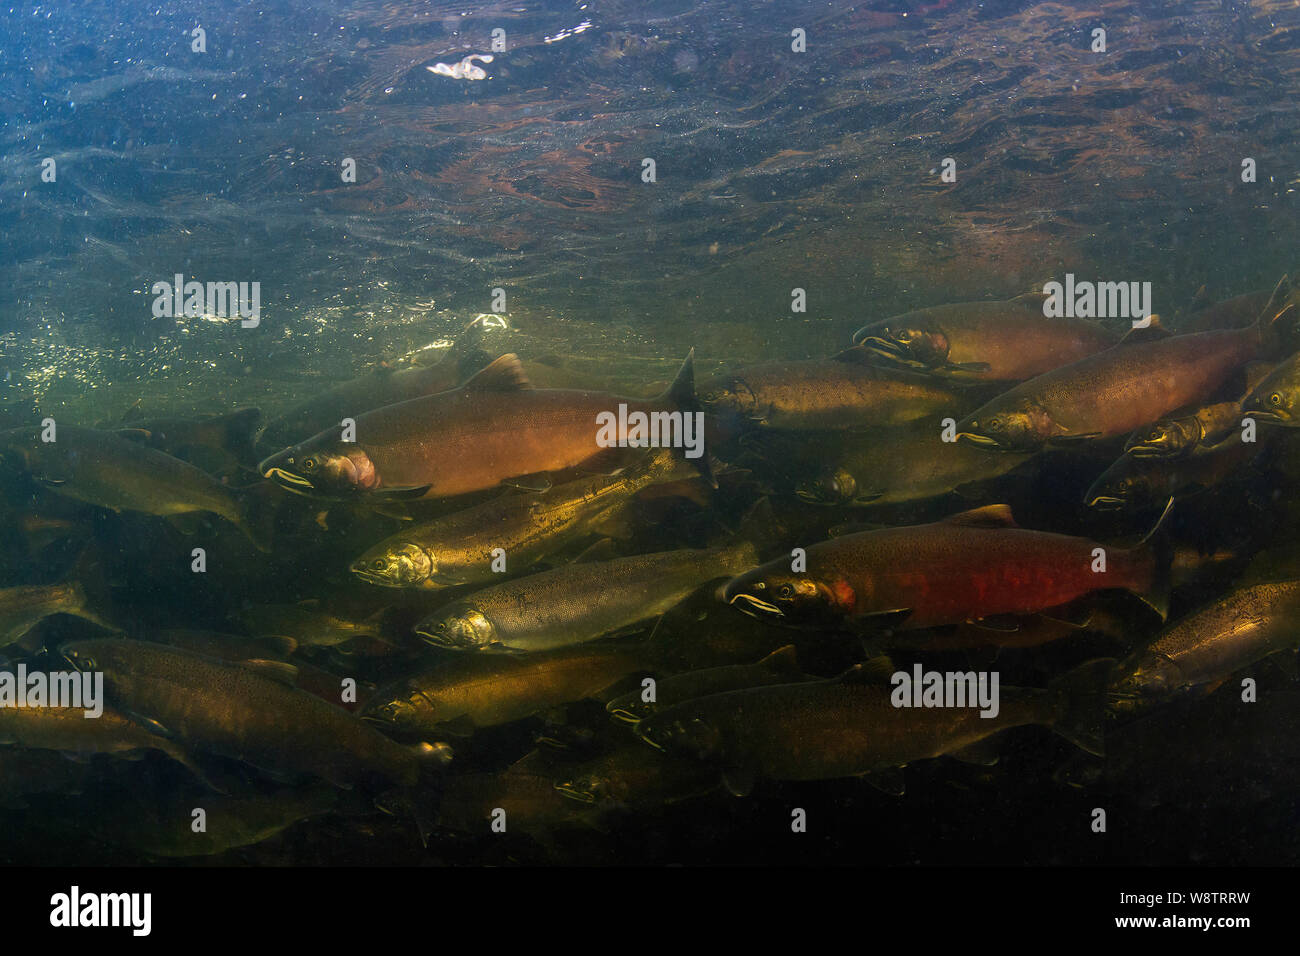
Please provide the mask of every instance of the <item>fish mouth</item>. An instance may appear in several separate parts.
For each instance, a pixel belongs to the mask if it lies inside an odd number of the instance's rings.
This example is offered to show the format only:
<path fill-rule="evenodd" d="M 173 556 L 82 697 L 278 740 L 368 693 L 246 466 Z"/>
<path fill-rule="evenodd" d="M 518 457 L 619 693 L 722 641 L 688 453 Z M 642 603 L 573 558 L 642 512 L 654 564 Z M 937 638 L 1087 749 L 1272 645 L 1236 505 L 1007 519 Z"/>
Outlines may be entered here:
<path fill-rule="evenodd" d="M 758 617 L 785 617 L 782 609 L 775 605 L 762 600 L 751 594 L 745 593 L 737 593 L 729 598 L 727 604 L 737 606 L 739 611 Z"/>
<path fill-rule="evenodd" d="M 307 479 L 279 467 L 272 466 L 264 471 L 263 477 L 273 480 L 290 490 L 301 489 L 311 489 L 315 486 Z"/>
<path fill-rule="evenodd" d="M 379 572 L 374 571 L 367 567 L 363 566 L 363 562 L 359 562 L 350 568 L 351 573 L 367 583 L 382 586 L 396 586 L 391 583 L 389 578 Z"/>
<path fill-rule="evenodd" d="M 866 336 L 859 340 L 855 337 L 855 345 L 863 348 L 874 355 L 897 362 L 917 366 L 923 364 L 913 359 L 909 352 L 905 347 L 894 341 L 876 336 Z"/>
<path fill-rule="evenodd" d="M 654 732 L 652 728 L 644 728 L 640 726 L 645 721 L 637 721 L 633 728 L 633 732 L 638 739 L 647 744 L 662 752 L 667 752 L 666 747 L 651 736 Z"/>
<path fill-rule="evenodd" d="M 798 498 L 810 504 L 823 505 L 832 505 L 837 503 L 836 499 L 832 498 L 830 495 L 818 493 L 807 489 L 796 489 L 795 493 Z"/>
<path fill-rule="evenodd" d="M 1290 425 L 1294 424 L 1294 418 L 1290 413 L 1274 409 L 1251 409 L 1242 413 L 1246 417 L 1251 417 L 1269 423 L 1284 425 Z"/>
<path fill-rule="evenodd" d="M 995 439 L 987 436 L 969 432 L 959 432 L 956 436 L 956 440 L 963 441 L 982 447 L 991 447 L 1000 448 L 1001 444 Z"/>
<path fill-rule="evenodd" d="M 571 783 L 556 783 L 555 790 L 572 800 L 585 804 L 591 805 L 596 803 L 596 797 L 590 792 L 582 789 Z"/>
<path fill-rule="evenodd" d="M 1104 495 L 1098 495 L 1091 498 L 1086 505 L 1089 508 L 1102 511 L 1109 511 L 1120 510 L 1124 507 L 1126 503 L 1124 499 L 1112 496 Z"/>
<path fill-rule="evenodd" d="M 1149 443 L 1145 444 L 1136 444 L 1126 449 L 1126 453 L 1135 458 L 1150 458 L 1173 457 L 1176 450 L 1164 443 L 1154 444 Z"/>
<path fill-rule="evenodd" d="M 625 723 L 634 724 L 641 719 L 641 715 L 636 714 L 622 707 L 612 707 L 606 709 L 611 718 Z"/>
<path fill-rule="evenodd" d="M 458 645 L 448 636 L 429 631 L 421 630 L 418 627 L 415 631 L 416 635 L 427 643 L 437 646 L 447 648 L 456 648 Z"/>

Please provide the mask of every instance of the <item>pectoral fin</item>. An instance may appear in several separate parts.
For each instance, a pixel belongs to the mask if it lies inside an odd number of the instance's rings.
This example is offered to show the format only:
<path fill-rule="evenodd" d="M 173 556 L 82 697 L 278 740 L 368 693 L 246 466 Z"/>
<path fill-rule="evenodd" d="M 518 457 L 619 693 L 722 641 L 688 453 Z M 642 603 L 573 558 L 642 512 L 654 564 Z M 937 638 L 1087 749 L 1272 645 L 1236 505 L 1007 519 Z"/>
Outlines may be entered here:
<path fill-rule="evenodd" d="M 891 796 L 902 797 L 905 792 L 905 782 L 902 768 L 894 767 L 862 774 L 859 776 L 873 787 L 881 792 Z"/>
<path fill-rule="evenodd" d="M 544 473 L 518 476 L 501 481 L 501 485 L 531 492 L 545 492 L 553 486 L 548 474 Z"/>
<path fill-rule="evenodd" d="M 432 484 L 425 484 L 420 486 L 409 486 L 386 488 L 381 488 L 371 493 L 372 496 L 382 501 L 403 501 L 423 498 L 432 488 Z"/>

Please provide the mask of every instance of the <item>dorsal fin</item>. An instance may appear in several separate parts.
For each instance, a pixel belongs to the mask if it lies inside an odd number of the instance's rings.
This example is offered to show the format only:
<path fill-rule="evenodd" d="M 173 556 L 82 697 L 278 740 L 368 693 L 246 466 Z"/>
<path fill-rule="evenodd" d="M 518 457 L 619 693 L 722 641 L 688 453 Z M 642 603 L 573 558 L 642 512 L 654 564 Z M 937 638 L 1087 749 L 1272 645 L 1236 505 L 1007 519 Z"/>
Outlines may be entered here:
<path fill-rule="evenodd" d="M 794 645 L 787 645 L 774 651 L 759 661 L 758 665 L 777 673 L 790 673 L 798 671 L 798 665 L 796 649 Z"/>
<path fill-rule="evenodd" d="M 987 527 L 991 528 L 1002 527 L 1014 528 L 1018 526 L 1008 505 L 1004 504 L 993 504 L 955 514 L 942 519 L 942 523 L 974 527 Z"/>
<path fill-rule="evenodd" d="M 1016 296 L 1009 300 L 1009 302 L 1031 310 L 1041 310 L 1043 304 L 1049 296 L 1041 291 L 1029 291 Z"/>
<path fill-rule="evenodd" d="M 852 684 L 885 684 L 889 682 L 896 668 L 888 654 L 881 653 L 853 666 L 833 679 L 838 682 Z"/>
<path fill-rule="evenodd" d="M 865 346 L 857 345 L 841 351 L 832 356 L 832 360 L 837 361 L 855 364 L 874 364 L 872 361 L 872 353 Z"/>
<path fill-rule="evenodd" d="M 512 352 L 500 356 L 465 382 L 463 388 L 471 390 L 512 391 L 532 387 L 517 355 Z"/>
<path fill-rule="evenodd" d="M 1149 325 L 1138 327 L 1131 327 L 1123 336 L 1117 344 L 1122 345 L 1129 345 L 1169 337 L 1171 332 L 1161 324 L 1160 316 L 1153 314 L 1148 317 Z"/>

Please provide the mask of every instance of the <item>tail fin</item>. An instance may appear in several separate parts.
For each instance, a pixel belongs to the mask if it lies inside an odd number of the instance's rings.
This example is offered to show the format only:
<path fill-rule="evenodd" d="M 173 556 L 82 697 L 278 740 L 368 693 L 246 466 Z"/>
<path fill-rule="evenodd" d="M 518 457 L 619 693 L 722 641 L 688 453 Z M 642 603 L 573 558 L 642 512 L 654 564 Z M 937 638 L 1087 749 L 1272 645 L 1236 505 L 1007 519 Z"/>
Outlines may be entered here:
<path fill-rule="evenodd" d="M 503 348 L 490 349 L 486 343 L 490 337 L 499 342 L 509 330 L 509 324 L 503 316 L 482 314 L 470 321 L 462 332 L 456 339 L 444 361 L 455 362 L 458 381 L 465 381 L 484 368 L 498 355 L 502 352 Z M 490 330 L 494 332 L 493 337 L 485 334 Z"/>
<path fill-rule="evenodd" d="M 1050 726 L 1056 733 L 1087 752 L 1100 756 L 1104 754 L 1103 727 L 1106 711 L 1107 691 L 1111 675 L 1117 663 L 1114 658 L 1100 658 L 1085 663 L 1049 683 L 1048 693 L 1055 698 L 1055 716 Z"/>
<path fill-rule="evenodd" d="M 1170 497 L 1156 523 L 1135 549 L 1147 551 L 1152 561 L 1152 576 L 1147 588 L 1138 596 L 1161 616 L 1162 621 L 1168 618 L 1169 601 L 1176 555 L 1174 546 L 1169 533 L 1170 522 L 1169 518 L 1174 506 L 1174 498 Z"/>
<path fill-rule="evenodd" d="M 782 534 L 769 498 L 763 497 L 755 502 L 743 516 L 734 532 L 729 532 L 725 541 L 710 546 L 726 546 L 738 565 L 755 566 L 759 563 L 759 555 L 771 551 L 779 540 Z"/>
<path fill-rule="evenodd" d="M 1270 357 L 1285 358 L 1294 351 L 1297 345 L 1295 308 L 1294 303 L 1288 304 L 1293 288 L 1289 275 L 1284 275 L 1278 282 L 1255 323 L 1266 355 Z"/>
<path fill-rule="evenodd" d="M 703 413 L 695 391 L 693 364 L 694 350 L 692 347 L 671 386 L 660 398 L 661 402 L 670 405 L 673 409 L 682 413 L 684 419 L 688 415 L 697 417 L 700 427 L 693 430 L 699 440 L 698 457 L 692 457 L 686 453 L 691 449 L 677 449 L 679 455 L 684 458 L 697 469 L 712 488 L 716 489 L 718 485 L 713 473 L 708 452 L 704 445 Z"/>
<path fill-rule="evenodd" d="M 240 463 L 252 468 L 257 464 L 258 457 L 254 449 L 254 439 L 260 427 L 262 416 L 261 410 L 253 406 L 215 417 L 204 423 L 205 427 L 214 431 L 214 445 L 237 459 Z"/>
<path fill-rule="evenodd" d="M 111 631 L 120 632 L 120 628 L 106 619 L 110 607 L 109 588 L 104 576 L 102 565 L 93 555 L 91 547 L 81 552 L 66 579 L 71 586 L 75 608 L 68 612 Z"/>
<path fill-rule="evenodd" d="M 433 744 L 424 743 L 413 746 L 420 760 L 419 779 L 413 786 L 402 787 L 381 793 L 374 799 L 375 807 L 390 815 L 409 817 L 415 824 L 423 846 L 428 846 L 430 836 L 439 822 L 441 801 L 445 786 L 445 768 L 454 758 L 451 747 L 444 743 Z"/>
<path fill-rule="evenodd" d="M 271 530 L 273 514 L 273 485 L 269 482 L 263 482 L 235 492 L 235 496 L 238 512 L 233 518 L 233 522 L 258 550 L 265 553 L 271 551 Z"/>

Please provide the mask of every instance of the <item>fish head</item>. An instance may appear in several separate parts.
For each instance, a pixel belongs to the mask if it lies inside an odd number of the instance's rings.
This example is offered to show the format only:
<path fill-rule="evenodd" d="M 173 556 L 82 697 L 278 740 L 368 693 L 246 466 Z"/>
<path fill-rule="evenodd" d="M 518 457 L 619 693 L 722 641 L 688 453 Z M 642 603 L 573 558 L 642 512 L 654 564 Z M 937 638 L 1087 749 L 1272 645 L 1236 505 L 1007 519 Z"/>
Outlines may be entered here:
<path fill-rule="evenodd" d="M 363 580 L 376 585 L 395 588 L 416 587 L 428 581 L 437 572 L 436 561 L 426 550 L 413 543 L 403 543 L 392 546 L 372 549 L 352 564 L 351 571 Z"/>
<path fill-rule="evenodd" d="M 633 731 L 641 740 L 662 751 L 705 761 L 720 756 L 723 749 L 723 737 L 720 729 L 703 715 L 669 711 L 659 716 L 641 720 L 634 725 Z"/>
<path fill-rule="evenodd" d="M 1200 440 L 1200 430 L 1193 419 L 1168 419 L 1154 424 L 1135 433 L 1124 448 L 1126 452 L 1136 457 L 1172 457 L 1178 455 L 1194 446 Z"/>
<path fill-rule="evenodd" d="M 490 619 L 479 610 L 470 605 L 459 602 L 418 624 L 415 631 L 428 643 L 447 648 L 463 650 L 481 649 L 498 642 L 494 626 Z"/>
<path fill-rule="evenodd" d="M 612 798 L 612 787 L 614 780 L 608 775 L 597 769 L 578 773 L 571 777 L 554 783 L 555 789 L 563 795 L 583 804 L 592 805 L 606 802 Z"/>
<path fill-rule="evenodd" d="M 1155 504 L 1157 499 L 1148 476 L 1133 466 L 1136 459 L 1125 455 L 1093 483 L 1085 494 L 1084 503 L 1090 510 L 1101 511 L 1139 510 Z"/>
<path fill-rule="evenodd" d="M 823 471 L 815 477 L 800 483 L 795 490 L 798 497 L 810 503 L 829 505 L 840 505 L 853 501 L 857 493 L 857 482 L 853 475 L 844 468 L 830 468 Z"/>
<path fill-rule="evenodd" d="M 1014 452 L 1038 450 L 1050 433 L 1050 422 L 1042 412 L 1026 402 L 988 406 L 971 414 L 956 425 L 957 440 L 993 450 Z"/>
<path fill-rule="evenodd" d="M 1243 417 L 1250 417 L 1261 421 L 1295 427 L 1300 427 L 1300 412 L 1297 408 L 1297 400 L 1300 396 L 1300 389 L 1293 384 L 1274 376 L 1269 376 L 1259 386 L 1243 403 Z"/>
<path fill-rule="evenodd" d="M 314 441 L 289 448 L 263 461 L 258 467 L 262 475 L 278 483 L 287 490 L 300 494 L 322 497 L 349 498 L 378 486 L 378 472 L 373 462 L 362 447 L 353 442 L 333 441 L 322 444 Z"/>
<path fill-rule="evenodd" d="M 419 728 L 420 709 L 415 702 L 413 693 L 411 697 L 396 697 L 386 700 L 368 703 L 361 715 L 362 719 L 377 725 L 386 730 L 394 731 L 415 730 Z"/>
<path fill-rule="evenodd" d="M 722 597 L 725 602 L 754 617 L 793 626 L 835 622 L 851 609 L 853 596 L 833 583 L 816 579 L 807 573 L 790 571 L 790 562 L 782 559 L 733 578 L 724 587 Z"/>
<path fill-rule="evenodd" d="M 1162 698 L 1176 691 L 1186 683 L 1186 679 L 1174 661 L 1161 654 L 1144 652 L 1121 669 L 1121 676 L 1111 684 L 1110 692 L 1113 697 L 1125 700 Z"/>
<path fill-rule="evenodd" d="M 895 323 L 864 327 L 854 337 L 854 343 L 879 356 L 906 364 L 930 368 L 939 368 L 947 364 L 951 346 L 948 336 L 940 329 L 930 324 L 913 322 Z"/>
<path fill-rule="evenodd" d="M 87 673 L 102 670 L 108 663 L 106 651 L 102 641 L 90 640 L 88 641 L 72 641 L 63 643 L 59 648 L 59 653 L 75 671 Z"/>
<path fill-rule="evenodd" d="M 47 441 L 43 439 L 41 428 L 21 427 L 0 433 L 0 458 L 6 467 L 27 472 L 34 480 L 51 485 L 64 484 L 75 476 L 81 453 L 76 442 L 62 441 L 55 440 Z M 69 431 L 76 431 L 64 426 L 62 433 L 66 436 Z"/>

